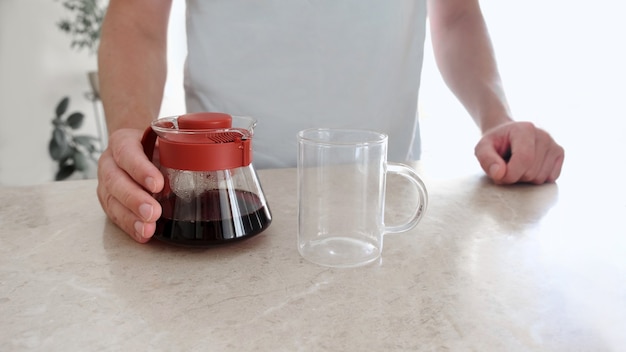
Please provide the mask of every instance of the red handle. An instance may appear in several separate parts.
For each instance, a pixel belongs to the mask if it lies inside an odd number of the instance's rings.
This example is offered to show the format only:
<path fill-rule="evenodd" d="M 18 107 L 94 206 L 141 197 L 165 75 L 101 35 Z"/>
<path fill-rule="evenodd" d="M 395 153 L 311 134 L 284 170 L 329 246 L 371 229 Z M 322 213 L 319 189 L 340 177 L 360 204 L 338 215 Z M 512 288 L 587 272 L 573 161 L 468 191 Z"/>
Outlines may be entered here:
<path fill-rule="evenodd" d="M 156 133 L 149 125 L 144 132 L 141 142 L 143 147 L 144 152 L 148 159 L 152 161 L 153 157 L 154 149 L 156 143 L 157 137 Z"/>

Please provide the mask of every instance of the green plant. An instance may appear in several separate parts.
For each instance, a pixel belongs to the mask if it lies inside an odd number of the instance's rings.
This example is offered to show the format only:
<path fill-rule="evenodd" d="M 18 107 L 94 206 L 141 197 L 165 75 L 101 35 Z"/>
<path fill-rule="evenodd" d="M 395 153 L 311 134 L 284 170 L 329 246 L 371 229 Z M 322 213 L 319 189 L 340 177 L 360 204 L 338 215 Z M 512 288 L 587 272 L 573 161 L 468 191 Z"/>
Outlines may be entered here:
<path fill-rule="evenodd" d="M 55 111 L 55 116 L 52 121 L 53 126 L 52 137 L 49 143 L 49 153 L 52 159 L 58 162 L 58 170 L 55 176 L 55 180 L 62 180 L 66 179 L 76 172 L 82 172 L 85 179 L 89 174 L 97 163 L 99 151 L 97 144 L 99 140 L 95 137 L 87 135 L 76 135 L 73 133 L 82 126 L 84 118 L 84 114 L 80 112 L 73 112 L 64 117 L 69 107 L 69 97 L 64 97 L 57 105 Z"/>
<path fill-rule="evenodd" d="M 72 13 L 73 18 L 69 19 L 63 19 L 56 24 L 60 30 L 72 36 L 71 47 L 80 51 L 84 48 L 89 50 L 92 54 L 97 51 L 99 43 L 101 26 L 107 8 L 105 4 L 105 0 L 62 0 L 62 6 Z"/>

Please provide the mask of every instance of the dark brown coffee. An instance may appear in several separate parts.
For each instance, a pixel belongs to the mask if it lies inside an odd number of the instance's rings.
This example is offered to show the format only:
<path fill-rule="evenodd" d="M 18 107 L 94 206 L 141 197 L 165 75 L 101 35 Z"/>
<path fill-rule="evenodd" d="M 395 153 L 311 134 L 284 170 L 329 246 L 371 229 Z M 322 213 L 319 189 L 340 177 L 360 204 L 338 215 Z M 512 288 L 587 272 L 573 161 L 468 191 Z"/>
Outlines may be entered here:
<path fill-rule="evenodd" d="M 155 238 L 169 243 L 186 246 L 204 247 L 227 243 L 251 237 L 264 231 L 271 224 L 271 216 L 268 208 L 264 205 L 256 194 L 247 191 L 237 190 L 229 192 L 225 190 L 210 190 L 195 198 L 188 201 L 178 198 L 174 194 L 161 202 L 163 208 L 161 217 L 157 222 Z"/>

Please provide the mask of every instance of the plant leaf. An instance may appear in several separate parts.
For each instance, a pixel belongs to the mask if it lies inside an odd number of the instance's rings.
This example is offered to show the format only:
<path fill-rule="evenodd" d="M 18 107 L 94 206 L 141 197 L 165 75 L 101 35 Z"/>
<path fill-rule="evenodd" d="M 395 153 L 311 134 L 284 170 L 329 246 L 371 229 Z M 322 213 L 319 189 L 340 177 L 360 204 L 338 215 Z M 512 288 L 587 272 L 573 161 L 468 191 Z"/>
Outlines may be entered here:
<path fill-rule="evenodd" d="M 49 143 L 48 149 L 50 155 L 53 160 L 58 161 L 65 157 L 70 151 L 70 147 L 65 138 L 63 130 L 60 128 L 55 128 L 53 132 L 53 136 Z"/>
<path fill-rule="evenodd" d="M 74 164 L 67 164 L 65 165 L 61 165 L 55 176 L 55 180 L 58 181 L 64 180 L 71 176 L 74 172 L 75 168 Z"/>
<path fill-rule="evenodd" d="M 92 136 L 85 135 L 81 135 L 79 136 L 75 136 L 74 139 L 75 142 L 83 146 L 91 153 L 95 152 L 97 150 L 96 146 L 93 142 L 97 141 L 98 139 Z"/>
<path fill-rule="evenodd" d="M 57 25 L 60 30 L 67 33 L 70 33 L 71 27 L 70 23 L 66 20 L 61 20 L 63 21 L 58 22 Z"/>
<path fill-rule="evenodd" d="M 80 112 L 75 112 L 70 115 L 69 115 L 67 119 L 67 123 L 72 129 L 76 129 L 80 128 L 83 122 L 84 116 L 84 114 Z"/>
<path fill-rule="evenodd" d="M 57 118 L 58 118 L 64 114 L 67 110 L 69 103 L 69 97 L 64 97 L 58 104 L 55 111 Z"/>
<path fill-rule="evenodd" d="M 53 131 L 53 139 L 56 143 L 60 145 L 62 144 L 66 144 L 65 132 L 62 128 L 58 127 L 55 127 Z"/>
<path fill-rule="evenodd" d="M 97 52 L 101 26 L 107 8 L 106 4 L 109 1 L 93 0 L 63 0 L 63 6 L 71 15 L 71 19 L 64 19 L 65 23 L 59 23 L 58 27 L 65 32 L 71 37 L 71 48 L 77 48 L 79 51 L 86 47 L 91 55 Z"/>
<path fill-rule="evenodd" d="M 89 166 L 88 161 L 84 154 L 82 154 L 79 150 L 75 149 L 73 155 L 75 169 L 83 172 L 89 169 Z"/>
<path fill-rule="evenodd" d="M 48 148 L 49 154 L 54 161 L 59 161 L 63 153 L 61 148 L 57 142 L 53 139 L 51 139 L 49 143 Z"/>

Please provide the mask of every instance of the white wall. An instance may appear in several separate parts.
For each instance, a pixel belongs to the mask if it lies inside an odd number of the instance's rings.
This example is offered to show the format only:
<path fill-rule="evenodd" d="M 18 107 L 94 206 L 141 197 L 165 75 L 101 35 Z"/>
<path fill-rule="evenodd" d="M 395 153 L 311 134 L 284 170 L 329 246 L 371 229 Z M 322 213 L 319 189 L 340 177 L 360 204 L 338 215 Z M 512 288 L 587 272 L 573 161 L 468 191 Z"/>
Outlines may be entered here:
<path fill-rule="evenodd" d="M 608 169 L 626 171 L 626 154 L 613 148 L 612 140 L 626 138 L 626 111 L 624 107 L 626 92 L 626 22 L 624 18 L 626 7 L 622 2 L 611 0 L 526 0 L 522 1 L 480 0 L 492 38 L 505 88 L 515 118 L 531 120 L 547 129 L 566 150 L 566 160 L 563 173 L 572 172 L 573 159 L 588 160 L 584 168 L 590 179 L 604 176 Z M 426 53 L 420 101 L 425 161 L 430 172 L 443 176 L 458 173 L 458 168 L 478 167 L 473 156 L 473 147 L 478 134 L 465 112 L 448 91 L 436 71 L 431 52 Z M 605 142 L 601 145 L 590 144 L 588 137 L 593 134 Z"/>
<path fill-rule="evenodd" d="M 623 19 L 625 6 L 614 0 L 531 0 L 519 1 L 481 0 L 496 50 L 504 82 L 515 116 L 520 119 L 530 119 L 547 128 L 566 148 L 569 153 L 587 153 L 590 159 L 600 157 L 585 142 L 585 135 L 573 134 L 574 130 L 606 134 L 607 163 L 616 157 L 624 162 L 623 151 L 610 151 L 611 138 L 626 138 L 626 115 L 623 108 L 626 54 L 625 41 L 626 23 Z M 82 97 L 89 87 L 84 72 L 96 68 L 95 57 L 69 50 L 69 39 L 56 28 L 56 22 L 64 13 L 58 1 L 51 0 L 0 0 L 0 185 L 21 185 L 52 181 L 55 168 L 47 153 L 54 108 L 63 95 L 68 95 L 72 98 L 71 107 L 93 117 L 92 106 Z M 476 129 L 462 108 L 450 94 L 436 71 L 428 40 L 420 101 L 423 123 L 424 158 L 431 170 L 443 174 L 454 173 L 455 164 L 449 169 L 447 159 L 476 168 L 473 156 L 473 145 L 478 135 Z M 184 36 L 184 0 L 174 0 L 170 29 L 169 74 L 161 116 L 178 114 L 184 111 L 182 88 L 182 67 L 185 55 Z M 89 117 L 83 132 L 97 134 L 95 125 Z"/>
<path fill-rule="evenodd" d="M 48 142 L 51 136 L 54 109 L 63 96 L 70 96 L 70 111 L 81 111 L 86 115 L 84 124 L 79 133 L 97 136 L 98 132 L 93 104 L 84 97 L 90 90 L 86 72 L 97 69 L 96 57 L 85 51 L 79 52 L 70 48 L 70 38 L 57 29 L 56 23 L 63 17 L 69 17 L 59 1 L 49 0 L 0 0 L 0 185 L 26 185 L 52 181 L 57 167 L 48 154 Z M 184 98 L 182 92 L 182 65 L 185 57 L 184 16 L 184 0 L 174 0 L 170 33 L 173 38 L 169 48 L 171 68 L 161 114 L 170 115 L 184 112 Z"/>
<path fill-rule="evenodd" d="M 70 108 L 90 113 L 93 109 L 90 104 L 82 95 L 89 90 L 85 72 L 96 68 L 95 57 L 90 57 L 85 53 L 77 53 L 69 49 L 69 38 L 65 37 L 56 27 L 56 23 L 64 13 L 58 2 L 42 0 L 1 0 L 0 5 L 0 106 L 1 110 L 0 147 L 0 184 L 30 184 L 52 180 L 55 171 L 53 163 L 47 153 L 47 146 L 52 129 L 51 123 L 56 105 L 65 94 L 71 98 Z M 85 131 L 95 130 L 95 124 L 85 123 Z"/>

